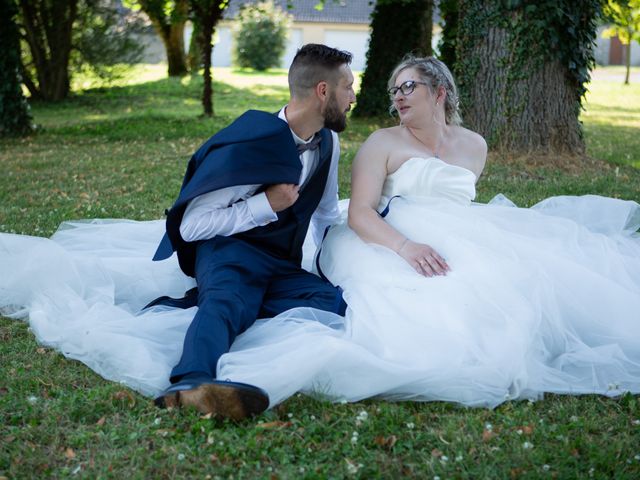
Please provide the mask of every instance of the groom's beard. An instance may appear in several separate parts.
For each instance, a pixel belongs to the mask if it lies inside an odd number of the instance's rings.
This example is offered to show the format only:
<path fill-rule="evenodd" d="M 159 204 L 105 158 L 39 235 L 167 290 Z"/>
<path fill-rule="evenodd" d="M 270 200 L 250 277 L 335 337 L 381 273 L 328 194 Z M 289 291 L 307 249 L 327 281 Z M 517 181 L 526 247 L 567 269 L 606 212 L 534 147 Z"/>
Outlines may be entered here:
<path fill-rule="evenodd" d="M 332 130 L 338 133 L 345 130 L 347 121 L 346 112 L 350 110 L 350 106 L 346 111 L 341 111 L 340 109 L 334 93 L 333 92 L 328 102 L 324 114 L 324 127 Z"/>

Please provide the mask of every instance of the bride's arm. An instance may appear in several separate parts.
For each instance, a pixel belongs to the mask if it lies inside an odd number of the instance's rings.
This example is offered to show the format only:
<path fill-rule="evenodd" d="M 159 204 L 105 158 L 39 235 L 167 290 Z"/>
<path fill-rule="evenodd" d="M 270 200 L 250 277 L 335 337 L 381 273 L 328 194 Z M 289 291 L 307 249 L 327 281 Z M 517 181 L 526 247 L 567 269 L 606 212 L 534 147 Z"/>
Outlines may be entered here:
<path fill-rule="evenodd" d="M 445 274 L 449 269 L 445 261 L 430 246 L 413 242 L 382 219 L 376 210 L 381 197 L 383 185 L 388 173 L 388 145 L 393 143 L 390 138 L 385 138 L 388 134 L 382 131 L 378 131 L 371 135 L 360 148 L 353 162 L 352 169 L 352 193 L 349 205 L 348 217 L 349 225 L 364 241 L 381 245 L 391 249 L 404 258 L 418 273 L 429 276 L 436 274 Z"/>

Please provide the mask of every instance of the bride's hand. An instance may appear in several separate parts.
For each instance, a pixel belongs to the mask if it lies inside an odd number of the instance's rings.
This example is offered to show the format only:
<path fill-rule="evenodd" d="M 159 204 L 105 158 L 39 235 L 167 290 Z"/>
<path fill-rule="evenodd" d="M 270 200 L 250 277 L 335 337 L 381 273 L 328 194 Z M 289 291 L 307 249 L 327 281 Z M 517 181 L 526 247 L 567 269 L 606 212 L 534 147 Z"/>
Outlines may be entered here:
<path fill-rule="evenodd" d="M 399 249 L 397 253 L 403 258 L 419 273 L 425 276 L 430 277 L 437 275 L 445 275 L 450 269 L 445 260 L 429 245 L 413 242 L 407 239 Z"/>

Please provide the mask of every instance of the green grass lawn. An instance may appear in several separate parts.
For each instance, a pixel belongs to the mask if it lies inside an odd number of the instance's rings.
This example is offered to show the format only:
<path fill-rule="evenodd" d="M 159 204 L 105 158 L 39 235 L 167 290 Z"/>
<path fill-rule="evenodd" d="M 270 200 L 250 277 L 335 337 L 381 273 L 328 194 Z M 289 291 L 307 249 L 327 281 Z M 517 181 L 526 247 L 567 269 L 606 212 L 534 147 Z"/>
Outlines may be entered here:
<path fill-rule="evenodd" d="M 296 396 L 252 422 L 219 425 L 192 412 L 157 410 L 149 400 L 119 385 L 105 381 L 83 365 L 36 343 L 26 323 L 0 318 L 0 478 L 337 478 L 640 478 L 640 405 L 636 396 L 618 398 L 546 396 L 541 402 L 509 402 L 494 410 L 468 409 L 445 403 L 393 403 L 371 400 L 356 404 L 334 405 L 320 399 Z M 63 220 L 91 217 L 158 219 L 177 194 L 187 159 L 202 142 L 248 107 L 275 112 L 288 97 L 284 71 L 260 74 L 215 68 L 215 119 L 201 118 L 199 100 L 201 82 L 199 78 L 164 79 L 165 66 L 138 67 L 130 77 L 116 86 L 79 90 L 68 101 L 51 105 L 35 104 L 32 111 L 42 131 L 27 139 L 0 141 L 0 231 L 49 236 Z M 478 187 L 478 199 L 485 202 L 501 191 L 524 207 L 551 195 L 592 193 L 640 201 L 640 80 L 625 87 L 615 68 L 596 70 L 583 117 L 589 160 L 548 157 L 507 158 L 492 154 Z M 393 123 L 391 119 L 353 120 L 341 139 L 343 158 L 340 175 L 340 195 L 349 196 L 349 166 L 359 145 L 374 129 Z"/>

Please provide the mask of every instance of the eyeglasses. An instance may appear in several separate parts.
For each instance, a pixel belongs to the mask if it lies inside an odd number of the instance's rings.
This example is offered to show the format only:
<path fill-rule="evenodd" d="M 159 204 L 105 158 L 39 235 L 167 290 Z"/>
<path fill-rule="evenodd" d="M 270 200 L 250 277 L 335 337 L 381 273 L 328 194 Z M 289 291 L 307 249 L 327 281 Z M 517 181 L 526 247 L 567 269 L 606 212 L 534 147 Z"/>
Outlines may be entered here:
<path fill-rule="evenodd" d="M 428 83 L 413 80 L 409 80 L 404 82 L 399 86 L 391 87 L 388 91 L 389 96 L 393 100 L 399 90 L 405 96 L 412 94 L 418 84 L 425 85 Z"/>

